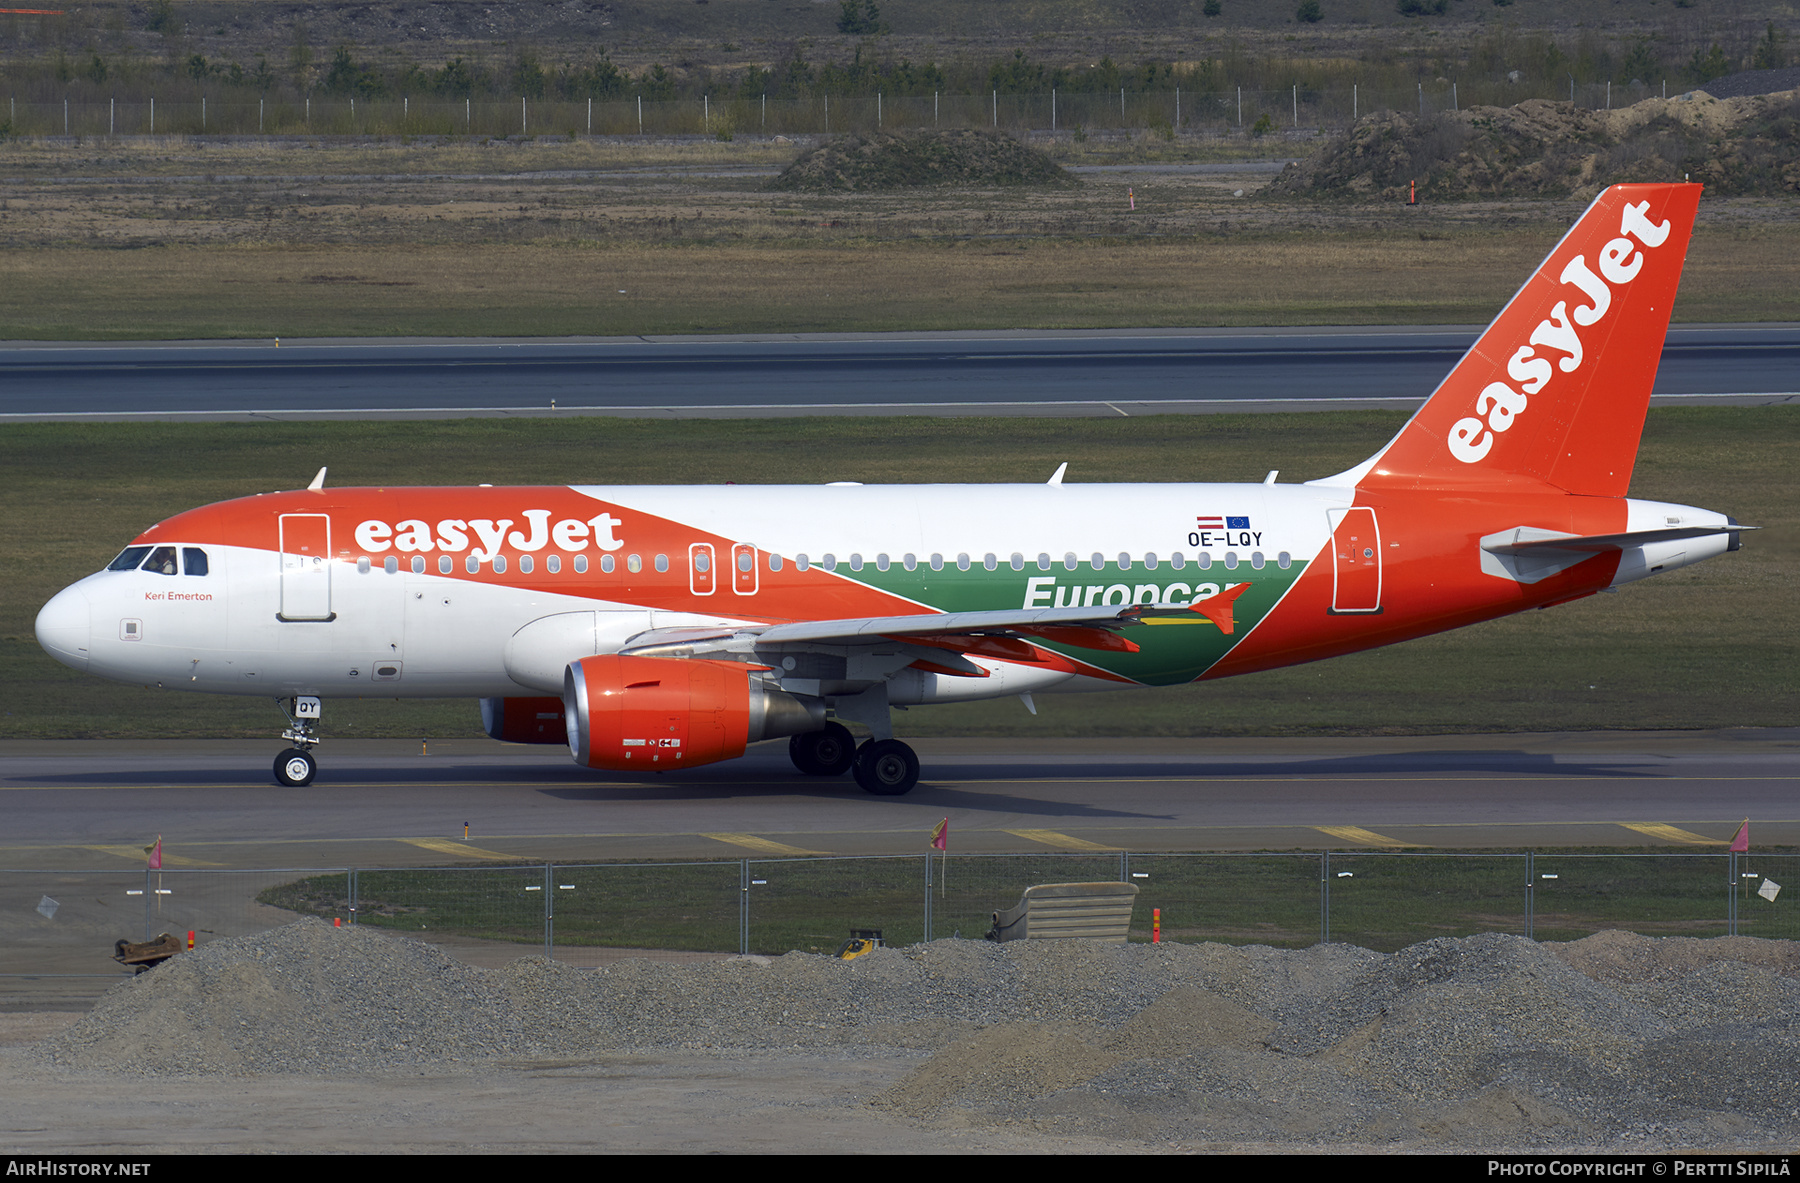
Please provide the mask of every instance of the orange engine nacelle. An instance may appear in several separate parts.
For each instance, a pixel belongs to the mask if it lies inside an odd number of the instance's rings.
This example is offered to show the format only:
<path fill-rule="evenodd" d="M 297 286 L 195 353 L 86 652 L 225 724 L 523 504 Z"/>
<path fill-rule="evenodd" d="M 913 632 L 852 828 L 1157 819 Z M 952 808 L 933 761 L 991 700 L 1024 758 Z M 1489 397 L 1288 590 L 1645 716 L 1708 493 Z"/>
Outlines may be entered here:
<path fill-rule="evenodd" d="M 582 766 L 614 770 L 650 770 L 696 766 L 742 756 L 749 742 L 822 729 L 825 723 L 823 701 L 800 698 L 765 685 L 761 672 L 736 662 L 606 654 L 571 662 L 565 671 L 563 703 L 570 754 Z"/>
<path fill-rule="evenodd" d="M 497 741 L 513 743 L 561 744 L 568 742 L 562 700 L 550 697 L 481 698 L 480 704 L 483 727 L 487 734 Z"/>

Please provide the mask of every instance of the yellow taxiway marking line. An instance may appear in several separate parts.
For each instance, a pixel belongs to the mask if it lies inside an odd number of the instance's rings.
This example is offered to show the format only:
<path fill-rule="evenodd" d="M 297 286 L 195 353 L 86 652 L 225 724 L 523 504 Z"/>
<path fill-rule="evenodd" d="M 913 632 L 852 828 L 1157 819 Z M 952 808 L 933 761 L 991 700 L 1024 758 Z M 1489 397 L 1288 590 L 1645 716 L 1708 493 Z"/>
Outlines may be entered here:
<path fill-rule="evenodd" d="M 788 856 L 805 856 L 824 855 L 828 852 L 805 849 L 742 833 L 703 833 L 698 836 L 768 854 Z"/>
<path fill-rule="evenodd" d="M 142 847 L 89 845 L 78 848 L 116 856 L 132 861 L 148 863 L 149 852 Z M 171 854 L 165 851 L 161 859 L 166 867 L 213 868 L 226 866 L 226 864 L 204 861 Z"/>
<path fill-rule="evenodd" d="M 515 862 L 521 860 L 524 856 L 495 852 L 467 844 L 448 840 L 421 838 L 399 838 L 398 841 L 438 853 L 470 858 Z"/>
<path fill-rule="evenodd" d="M 276 847 L 292 845 L 365 845 L 405 840 L 388 836 L 372 835 L 365 836 L 307 839 L 200 839 L 182 842 L 184 849 L 237 850 L 248 847 Z M 490 835 L 503 840 L 523 842 L 587 842 L 617 840 L 636 842 L 696 837 L 692 831 L 631 831 L 578 833 L 560 832 L 543 834 L 520 833 Z M 1529 822 L 1457 821 L 1408 823 L 1409 828 L 1428 830 L 1495 830 L 1513 833 L 1560 827 L 1581 830 L 1615 826 L 1620 823 L 1596 821 L 1535 821 Z M 0 852 L 21 851 L 88 850 L 122 855 L 129 850 L 131 859 L 144 858 L 142 846 L 112 846 L 58 842 L 35 842 L 21 843 L 0 841 Z M 1148 828 L 1233 834 L 1243 832 L 1288 831 L 1314 828 L 1295 822 L 1224 825 L 1193 823 Z M 886 829 L 823 831 L 808 836 L 886 836 L 898 833 L 921 834 L 923 829 Z M 1764 828 L 1800 826 L 1800 817 L 1758 819 Z M 1093 832 L 1107 833 L 1117 830 L 1140 832 L 1145 826 L 1093 826 Z M 977 825 L 957 831 L 962 834 L 1015 833 Z M 1718 825 L 1736 828 L 1738 819 L 1714 819 Z M 530 859 L 538 856 L 512 855 L 512 859 Z M 1697 819 L 1698 824 L 1712 824 L 1706 819 Z M 1101 849 L 1116 850 L 1123 848 L 1116 845 Z"/>
<path fill-rule="evenodd" d="M 1726 845 L 1728 840 L 1711 838 L 1664 823 L 1617 823 L 1625 828 L 1649 836 L 1684 844 L 1701 845 Z"/>
<path fill-rule="evenodd" d="M 1116 852 L 1121 848 L 1093 842 L 1048 829 L 1008 829 L 1001 832 L 1017 837 L 1041 843 L 1047 846 L 1065 849 L 1110 852 Z"/>
<path fill-rule="evenodd" d="M 1356 826 L 1313 826 L 1312 829 L 1340 839 L 1370 846 L 1389 847 L 1416 847 L 1421 845 L 1391 838 Z"/>

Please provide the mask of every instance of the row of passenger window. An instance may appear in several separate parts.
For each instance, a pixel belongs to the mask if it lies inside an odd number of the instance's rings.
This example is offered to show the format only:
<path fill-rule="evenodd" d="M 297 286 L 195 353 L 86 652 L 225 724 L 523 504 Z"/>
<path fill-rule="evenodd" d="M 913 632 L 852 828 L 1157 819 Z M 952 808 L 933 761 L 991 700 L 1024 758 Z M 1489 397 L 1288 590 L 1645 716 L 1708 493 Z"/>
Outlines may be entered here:
<path fill-rule="evenodd" d="M 1185 569 L 1191 559 L 1178 551 L 1163 559 L 1153 552 L 1136 559 L 1127 552 L 1116 555 L 1116 570 L 1125 571 L 1139 565 L 1148 570 L 1156 570 L 1164 563 L 1176 570 Z M 1014 552 L 1004 561 L 992 552 L 983 555 L 978 564 L 986 571 L 995 571 L 1003 564 L 1015 572 L 1025 570 L 1029 562 L 1022 553 Z M 1061 558 L 1060 564 L 1066 571 L 1077 571 L 1085 562 L 1094 572 L 1108 569 L 1109 559 L 1097 551 L 1084 560 L 1070 551 Z M 1212 567 L 1215 558 L 1208 552 L 1200 551 L 1191 558 L 1193 565 L 1202 570 Z M 943 571 L 948 564 L 943 554 L 933 553 L 924 561 L 931 571 Z M 955 569 L 969 572 L 976 564 L 969 553 L 959 553 L 954 560 Z M 1047 553 L 1039 553 L 1035 559 L 1036 570 L 1049 571 L 1058 563 Z M 908 553 L 899 558 L 899 565 L 908 571 L 914 571 L 922 564 L 916 555 Z M 859 553 L 852 553 L 845 562 L 851 571 L 863 571 L 866 559 Z M 835 571 L 840 562 L 834 554 L 827 553 L 818 560 L 818 565 L 829 571 Z M 888 571 L 894 562 L 887 553 L 874 556 L 873 565 L 879 571 Z M 1235 569 L 1241 560 L 1236 552 L 1226 552 L 1221 558 L 1226 569 Z M 1257 550 L 1248 557 L 1252 568 L 1262 569 L 1268 561 L 1263 553 Z M 1282 570 L 1292 567 L 1291 553 L 1283 551 L 1276 556 L 1276 563 Z M 805 553 L 793 559 L 798 570 L 807 570 L 812 562 Z M 770 570 L 780 570 L 780 557 L 771 555 Z"/>
<path fill-rule="evenodd" d="M 1116 570 L 1126 571 L 1137 565 L 1153 571 L 1165 563 L 1174 570 L 1184 570 L 1190 561 L 1198 570 L 1210 569 L 1215 561 L 1209 552 L 1200 551 L 1190 559 L 1179 551 L 1163 559 L 1151 552 L 1138 559 L 1124 552 L 1117 555 Z M 645 566 L 640 554 L 624 555 L 622 567 L 629 573 L 640 573 Z M 952 562 L 957 571 L 968 571 L 978 564 L 968 553 L 959 553 Z M 449 555 L 439 555 L 436 564 L 438 574 L 453 574 L 457 562 Z M 997 571 L 1003 563 L 995 553 L 986 553 L 978 563 L 985 571 Z M 468 574 L 479 573 L 484 562 L 477 554 L 466 555 L 462 565 Z M 573 573 L 584 574 L 589 570 L 589 556 L 577 553 L 570 562 Z M 1015 551 L 1003 564 L 1016 572 L 1027 568 L 1026 556 Z M 1091 570 L 1100 571 L 1109 567 L 1107 556 L 1095 552 L 1085 561 Z M 543 559 L 546 572 L 556 575 L 562 571 L 562 556 L 553 554 Z M 599 570 L 611 575 L 620 565 L 612 554 L 600 555 Z M 818 559 L 816 565 L 827 571 L 836 571 L 841 561 L 829 552 Z M 924 563 L 931 571 L 943 571 L 948 564 L 944 555 L 933 553 Z M 535 573 L 535 558 L 528 554 L 518 556 L 518 571 L 523 574 Z M 1084 561 L 1071 551 L 1059 561 L 1065 570 L 1077 571 Z M 670 556 L 657 553 L 651 561 L 655 571 L 664 574 L 670 570 Z M 704 574 L 711 566 L 710 556 L 701 551 L 693 556 L 694 569 Z M 866 567 L 864 556 L 853 552 L 843 564 L 857 573 Z M 872 559 L 876 570 L 886 572 L 895 564 L 888 554 L 880 553 Z M 903 554 L 898 564 L 910 573 L 922 565 L 915 554 Z M 507 557 L 499 554 L 491 559 L 491 569 L 495 574 L 506 573 L 509 565 Z M 1036 569 L 1049 572 L 1056 564 L 1048 553 L 1040 553 L 1035 560 Z M 426 573 L 428 561 L 417 554 L 410 559 L 410 570 L 416 574 Z M 1222 556 L 1222 565 L 1230 571 L 1240 566 L 1240 555 L 1229 551 Z M 1263 569 L 1269 560 L 1258 550 L 1247 557 L 1252 569 Z M 797 571 L 807 571 L 815 563 L 804 553 L 792 559 Z M 767 557 L 769 571 L 782 571 L 784 557 L 771 552 Z M 1291 553 L 1284 551 L 1275 556 L 1275 564 L 1284 571 L 1292 566 Z M 383 569 L 391 575 L 399 570 L 399 558 L 390 555 L 383 560 Z M 749 554 L 738 555 L 738 570 L 749 572 L 754 563 Z M 358 559 L 358 570 L 367 574 L 373 567 L 367 556 Z"/>
<path fill-rule="evenodd" d="M 201 548 L 164 545 L 155 547 L 143 546 L 128 547 L 107 566 L 107 571 L 128 571 L 137 570 L 169 576 L 184 574 L 191 576 L 206 576 L 209 572 L 209 562 L 206 552 Z"/>
<path fill-rule="evenodd" d="M 453 574 L 457 565 L 450 555 L 439 555 L 436 564 L 438 574 Z M 478 573 L 484 564 L 478 554 L 469 554 L 463 561 L 463 566 L 468 574 Z M 553 575 L 563 570 L 562 556 L 553 554 L 544 559 L 545 570 Z M 534 557 L 528 554 L 517 557 L 519 573 L 530 574 L 536 570 Z M 571 567 L 574 573 L 583 574 L 589 570 L 588 555 L 578 554 L 573 557 Z M 491 570 L 497 574 L 506 573 L 510 567 L 506 555 L 496 555 L 491 561 Z M 410 561 L 410 570 L 416 574 L 426 573 L 428 564 L 424 556 L 414 555 Z M 390 555 L 383 560 L 382 567 L 387 574 L 398 573 L 400 559 Z M 602 572 L 612 573 L 615 569 L 614 556 L 602 555 L 600 564 Z M 628 569 L 634 573 L 642 569 L 642 563 L 639 555 L 628 556 Z M 371 560 L 366 556 L 358 558 L 357 568 L 362 574 L 372 570 Z M 655 561 L 658 572 L 666 572 L 669 568 L 667 555 L 657 555 Z"/>

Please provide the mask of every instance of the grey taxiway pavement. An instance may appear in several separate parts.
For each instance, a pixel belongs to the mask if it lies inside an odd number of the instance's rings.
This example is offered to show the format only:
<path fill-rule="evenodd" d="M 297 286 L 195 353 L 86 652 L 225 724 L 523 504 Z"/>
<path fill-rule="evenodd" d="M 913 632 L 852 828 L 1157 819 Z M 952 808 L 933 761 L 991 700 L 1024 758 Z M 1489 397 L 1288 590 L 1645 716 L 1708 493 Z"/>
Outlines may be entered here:
<path fill-rule="evenodd" d="M 486 340 L 370 339 L 84 344 L 14 342 L 0 345 L 0 421 L 83 420 L 623 415 L 710 417 L 846 414 L 1118 415 L 1417 406 L 1462 356 L 1480 330 L 1466 326 L 1217 330 L 1169 329 Z M 1671 329 L 1655 388 L 1659 402 L 1783 403 L 1800 397 L 1800 325 L 1681 325 Z"/>
<path fill-rule="evenodd" d="M 276 789 L 268 772 L 277 743 L 257 741 L 0 741 L 0 792 L 9 820 L 0 845 L 0 869 L 126 869 L 144 866 L 143 848 L 160 833 L 169 867 L 394 866 L 529 860 L 679 859 L 918 853 L 938 820 L 949 819 L 952 852 L 1450 848 L 1645 847 L 1720 852 L 1746 816 L 1757 848 L 1800 845 L 1800 728 L 1720 731 L 1322 739 L 919 739 L 925 779 L 905 798 L 870 798 L 845 779 L 820 780 L 795 774 L 781 743 L 758 745 L 745 759 L 664 777 L 628 777 L 576 768 L 561 747 L 505 747 L 483 740 L 327 741 L 317 782 L 305 790 Z"/>

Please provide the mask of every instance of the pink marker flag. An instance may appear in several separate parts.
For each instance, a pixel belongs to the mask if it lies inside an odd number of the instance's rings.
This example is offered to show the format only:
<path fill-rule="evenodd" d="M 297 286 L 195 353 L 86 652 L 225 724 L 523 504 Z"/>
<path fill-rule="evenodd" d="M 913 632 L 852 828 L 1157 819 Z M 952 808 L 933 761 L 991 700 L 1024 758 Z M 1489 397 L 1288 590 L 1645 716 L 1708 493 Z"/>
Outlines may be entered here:
<path fill-rule="evenodd" d="M 948 819 L 944 818 L 932 831 L 931 847 L 939 851 L 947 851 Z"/>
<path fill-rule="evenodd" d="M 1746 818 L 1734 838 L 1729 848 L 1731 852 L 1747 853 L 1749 843 L 1748 830 L 1748 819 Z"/>
<path fill-rule="evenodd" d="M 162 869 L 161 835 L 159 835 L 149 853 L 149 859 L 148 868 L 154 870 Z"/>

